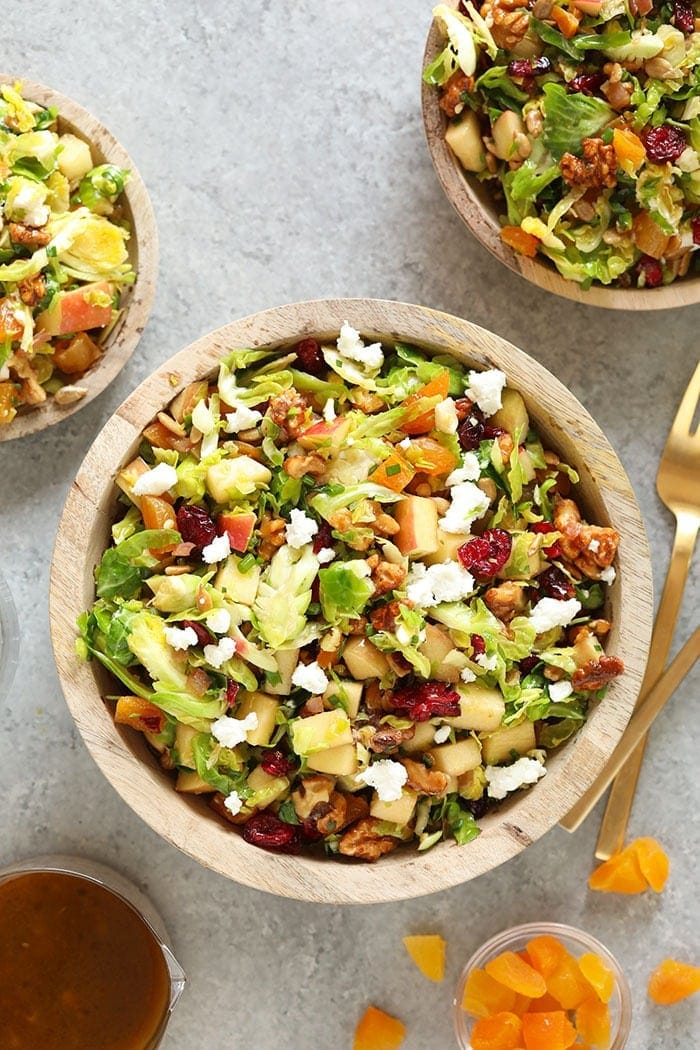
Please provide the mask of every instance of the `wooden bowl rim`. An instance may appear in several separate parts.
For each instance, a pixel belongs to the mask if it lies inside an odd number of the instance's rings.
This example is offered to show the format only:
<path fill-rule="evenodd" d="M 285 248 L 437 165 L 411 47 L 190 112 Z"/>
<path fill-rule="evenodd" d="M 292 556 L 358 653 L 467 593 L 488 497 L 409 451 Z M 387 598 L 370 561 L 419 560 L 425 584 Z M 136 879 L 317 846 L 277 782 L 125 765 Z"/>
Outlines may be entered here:
<path fill-rule="evenodd" d="M 519 255 L 501 241 L 496 203 L 486 207 L 475 190 L 481 184 L 464 170 L 445 140 L 446 116 L 440 107 L 437 89 L 421 80 L 421 104 L 424 127 L 429 151 L 436 174 L 450 203 L 470 231 L 485 248 L 510 270 L 538 287 L 564 298 L 591 306 L 617 310 L 663 310 L 697 304 L 700 300 L 700 275 L 680 278 L 671 284 L 655 289 L 622 289 L 593 284 L 588 290 L 584 290 L 575 282 L 566 279 L 548 262 L 538 256 L 532 259 Z M 422 70 L 435 58 L 444 45 L 440 28 L 433 18 L 424 50 Z M 446 0 L 453 7 L 457 8 L 460 0 Z M 491 192 L 483 185 L 484 198 Z"/>
<path fill-rule="evenodd" d="M 603 433 L 574 396 L 541 365 L 504 340 L 467 321 L 423 307 L 383 300 L 343 299 L 296 303 L 250 315 L 204 336 L 158 367 L 113 414 L 90 447 L 69 493 L 59 526 L 51 569 L 50 601 L 52 642 L 60 681 L 72 716 L 94 760 L 128 805 L 162 837 L 207 867 L 237 881 L 284 896 L 319 902 L 377 902 L 413 897 L 449 887 L 490 870 L 516 854 L 555 825 L 594 781 L 615 747 L 633 709 L 646 660 L 651 629 L 652 603 L 650 559 L 644 527 L 628 478 Z M 450 352 L 480 367 L 503 366 L 513 387 L 523 390 L 538 427 L 556 435 L 555 447 L 586 450 L 584 473 L 602 514 L 620 526 L 619 577 L 612 590 L 614 649 L 625 658 L 626 674 L 611 684 L 605 703 L 596 707 L 578 736 L 550 760 L 548 776 L 494 816 L 485 819 L 481 836 L 465 848 L 442 842 L 426 854 L 400 849 L 373 865 L 348 864 L 321 858 L 277 856 L 248 845 L 207 810 L 208 819 L 202 819 L 201 803 L 178 795 L 139 737 L 119 729 L 101 700 L 93 666 L 75 657 L 75 620 L 94 595 L 94 565 L 106 543 L 114 496 L 113 476 L 125 457 L 136 448 L 143 427 L 188 383 L 211 373 L 228 347 L 292 344 L 309 334 L 336 334 L 345 319 L 369 338 L 406 339 L 438 352 Z"/>
<path fill-rule="evenodd" d="M 61 123 L 86 141 L 111 163 L 130 171 L 130 177 L 123 194 L 131 214 L 131 237 L 128 243 L 130 256 L 138 266 L 135 284 L 125 292 L 125 306 L 121 317 L 103 345 L 105 352 L 100 361 L 77 382 L 89 390 L 81 400 L 61 408 L 51 396 L 40 406 L 18 414 L 10 425 L 0 426 L 0 441 L 8 441 L 41 431 L 60 422 L 79 411 L 97 397 L 116 377 L 133 353 L 147 322 L 154 301 L 158 270 L 158 235 L 154 211 L 144 182 L 135 164 L 122 144 L 94 114 L 58 90 L 13 74 L 0 73 L 0 84 L 22 82 L 23 97 L 46 107 L 55 106 Z"/>

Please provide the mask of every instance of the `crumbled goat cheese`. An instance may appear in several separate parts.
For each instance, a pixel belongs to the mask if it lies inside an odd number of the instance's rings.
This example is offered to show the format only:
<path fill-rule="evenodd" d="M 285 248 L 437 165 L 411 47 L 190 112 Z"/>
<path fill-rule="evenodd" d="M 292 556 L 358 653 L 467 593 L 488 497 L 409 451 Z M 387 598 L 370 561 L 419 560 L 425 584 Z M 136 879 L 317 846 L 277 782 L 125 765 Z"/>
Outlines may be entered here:
<path fill-rule="evenodd" d="M 159 496 L 165 493 L 177 483 L 178 477 L 175 468 L 163 462 L 138 477 L 133 486 L 132 491 L 135 496 Z"/>
<path fill-rule="evenodd" d="M 554 702 L 561 702 L 570 696 L 573 692 L 573 686 L 570 680 L 563 679 L 559 681 L 549 683 L 548 689 L 550 700 Z"/>
<path fill-rule="evenodd" d="M 487 791 L 488 797 L 495 799 L 503 799 L 509 793 L 525 785 L 533 784 L 546 774 L 546 769 L 538 760 L 524 757 L 508 766 L 485 766 L 485 774 L 488 785 Z"/>
<path fill-rule="evenodd" d="M 336 418 L 335 403 L 333 399 L 328 399 L 325 403 L 323 411 L 323 417 L 326 422 L 333 422 Z"/>
<path fill-rule="evenodd" d="M 332 562 L 336 556 L 336 552 L 332 549 L 327 547 L 321 549 L 316 555 L 318 561 L 321 566 Z"/>
<path fill-rule="evenodd" d="M 234 656 L 236 649 L 236 645 L 234 640 L 228 637 L 224 637 L 215 645 L 206 645 L 203 651 L 205 660 L 213 667 L 219 668 L 226 662 Z"/>
<path fill-rule="evenodd" d="M 208 614 L 205 619 L 206 626 L 212 631 L 217 634 L 223 634 L 230 629 L 231 621 L 231 616 L 228 610 L 221 608 L 217 608 Z"/>
<path fill-rule="evenodd" d="M 322 668 L 321 668 L 316 660 L 306 665 L 299 663 L 292 674 L 292 684 L 309 692 L 315 695 L 324 693 L 329 684 L 329 680 Z"/>
<path fill-rule="evenodd" d="M 473 577 L 462 565 L 455 561 L 448 561 L 427 567 L 421 562 L 414 563 L 407 578 L 407 597 L 418 606 L 429 607 L 445 602 L 451 602 L 461 600 L 473 592 L 476 585 Z"/>
<path fill-rule="evenodd" d="M 600 579 L 607 584 L 612 584 L 616 578 L 616 572 L 613 566 L 608 566 L 602 571 L 600 575 Z"/>
<path fill-rule="evenodd" d="M 475 662 L 480 666 L 487 671 L 492 671 L 496 669 L 498 662 L 498 658 L 496 654 L 488 656 L 483 652 L 475 657 Z"/>
<path fill-rule="evenodd" d="M 222 536 L 218 536 L 202 549 L 202 558 L 205 563 L 211 564 L 224 560 L 231 552 L 229 533 L 225 532 Z"/>
<path fill-rule="evenodd" d="M 445 483 L 448 488 L 469 481 L 478 481 L 480 474 L 480 468 L 477 456 L 472 452 L 467 452 L 463 454 L 462 465 L 451 472 L 448 476 Z"/>
<path fill-rule="evenodd" d="M 246 741 L 248 732 L 259 727 L 258 716 L 255 712 L 251 712 L 242 719 L 226 716 L 221 717 L 212 723 L 211 728 L 212 734 L 221 745 L 227 748 L 234 748 L 239 744 Z"/>
<path fill-rule="evenodd" d="M 476 681 L 477 676 L 470 668 L 466 667 L 461 670 L 460 675 L 461 680 L 465 683 L 470 683 Z"/>
<path fill-rule="evenodd" d="M 451 503 L 446 513 L 439 522 L 440 526 L 445 533 L 467 533 L 473 521 L 480 517 L 488 510 L 490 503 L 488 498 L 477 485 L 470 481 L 466 481 L 453 486 L 451 490 Z"/>
<path fill-rule="evenodd" d="M 291 510 L 290 517 L 290 521 L 286 527 L 286 541 L 289 546 L 294 549 L 298 549 L 310 542 L 313 537 L 318 531 L 318 524 L 303 511 L 295 508 Z"/>
<path fill-rule="evenodd" d="M 197 644 L 198 640 L 196 633 L 190 626 L 183 629 L 176 627 L 166 626 L 164 631 L 167 644 L 176 650 L 183 651 Z"/>
<path fill-rule="evenodd" d="M 22 186 L 14 199 L 12 207 L 12 215 L 17 216 L 19 221 L 26 225 L 33 227 L 42 227 L 48 222 L 50 215 L 50 210 L 48 206 L 39 202 L 39 186 L 36 190 L 31 184 Z M 45 191 L 42 196 L 46 196 Z"/>
<path fill-rule="evenodd" d="M 506 383 L 506 375 L 498 369 L 492 369 L 480 372 L 469 371 L 469 386 L 464 393 L 475 402 L 486 417 L 492 415 L 502 407 L 502 391 Z"/>
<path fill-rule="evenodd" d="M 242 810 L 243 802 L 239 794 L 234 790 L 225 798 L 224 803 L 225 808 L 234 816 Z"/>
<path fill-rule="evenodd" d="M 364 771 L 355 776 L 357 782 L 366 784 L 374 788 L 380 801 L 385 802 L 398 801 L 402 796 L 402 789 L 408 778 L 407 772 L 404 766 L 395 760 L 382 759 L 375 762 Z"/>
<path fill-rule="evenodd" d="M 357 362 L 372 369 L 380 369 L 384 359 L 381 343 L 376 343 L 366 346 L 362 340 L 358 331 L 350 326 L 347 321 L 342 325 L 337 342 L 338 352 L 344 357 L 351 361 Z"/>
<path fill-rule="evenodd" d="M 530 619 L 538 634 L 542 634 L 554 628 L 568 625 L 577 615 L 581 609 L 581 603 L 575 599 L 560 600 L 544 597 L 535 605 L 530 614 Z"/>
<path fill-rule="evenodd" d="M 398 442 L 398 447 L 402 448 L 402 449 L 406 450 L 411 447 L 411 441 L 410 437 L 407 437 Z"/>
<path fill-rule="evenodd" d="M 250 429 L 256 425 L 262 418 L 262 414 L 258 411 L 250 408 L 242 402 L 235 402 L 233 406 L 234 411 L 226 414 L 226 429 L 228 433 L 236 433 Z"/>
<path fill-rule="evenodd" d="M 454 400 L 448 397 L 436 406 L 434 411 L 435 415 L 435 428 L 440 432 L 447 434 L 451 434 L 456 433 L 458 426 L 458 418 Z"/>
<path fill-rule="evenodd" d="M 588 546 L 589 551 L 594 553 L 598 552 L 600 546 L 600 542 L 595 539 L 591 539 Z"/>
<path fill-rule="evenodd" d="M 450 725 L 442 725 L 436 729 L 434 736 L 434 743 L 439 744 L 444 743 L 450 737 L 451 729 Z"/>

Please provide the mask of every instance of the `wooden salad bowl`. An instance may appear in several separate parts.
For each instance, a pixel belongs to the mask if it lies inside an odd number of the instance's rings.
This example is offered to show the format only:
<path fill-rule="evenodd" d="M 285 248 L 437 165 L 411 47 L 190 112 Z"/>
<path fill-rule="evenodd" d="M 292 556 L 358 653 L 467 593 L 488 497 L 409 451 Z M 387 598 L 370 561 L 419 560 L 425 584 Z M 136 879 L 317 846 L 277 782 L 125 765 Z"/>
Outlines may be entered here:
<path fill-rule="evenodd" d="M 244 884 L 292 898 L 322 902 L 378 902 L 413 897 L 450 887 L 487 872 L 519 853 L 555 825 L 591 785 L 614 750 L 632 712 L 644 669 L 651 629 L 652 595 L 650 560 L 645 531 L 630 483 L 617 457 L 601 430 L 571 392 L 542 366 L 505 340 L 467 321 L 418 306 L 380 300 L 348 299 L 304 302 L 271 309 L 234 322 L 199 339 L 158 368 L 113 414 L 90 448 L 69 493 L 58 531 L 51 572 L 51 631 L 58 673 L 72 716 L 92 756 L 120 795 L 159 835 L 207 867 Z M 287 347 L 310 335 L 334 340 L 345 319 L 370 340 L 413 342 L 431 353 L 449 354 L 476 369 L 498 367 L 506 372 L 509 384 L 523 394 L 529 413 L 545 442 L 581 473 L 580 498 L 591 521 L 613 525 L 621 532 L 617 579 L 610 591 L 608 614 L 612 621 L 608 650 L 624 658 L 626 673 L 612 682 L 605 700 L 594 708 L 579 734 L 548 759 L 548 774 L 535 787 L 511 799 L 481 821 L 482 835 L 465 847 L 446 840 L 423 854 L 410 847 L 400 848 L 373 865 L 323 857 L 274 855 L 245 843 L 236 830 L 224 824 L 201 798 L 179 794 L 140 734 L 115 724 L 101 696 L 115 693 L 115 682 L 96 661 L 87 664 L 75 655 L 76 617 L 94 602 L 94 570 L 108 544 L 116 507 L 115 473 L 136 453 L 143 428 L 189 383 L 216 374 L 218 360 L 234 347 Z"/>
<path fill-rule="evenodd" d="M 89 143 L 95 164 L 111 163 L 130 172 L 130 177 L 120 199 L 130 226 L 131 236 L 127 243 L 130 261 L 136 273 L 135 284 L 124 293 L 120 318 L 101 346 L 104 352 L 100 360 L 75 384 L 88 389 L 86 395 L 72 404 L 60 406 L 51 395 L 42 405 L 21 409 L 11 423 L 0 427 L 0 441 L 10 440 L 40 431 L 59 422 L 81 409 L 102 392 L 114 379 L 131 356 L 142 334 L 152 307 L 156 287 L 158 263 L 158 238 L 155 217 L 145 185 L 134 163 L 122 145 L 96 117 L 70 98 L 53 89 L 11 74 L 0 73 L 0 83 L 11 83 L 21 79 L 24 98 L 46 107 L 55 106 L 58 111 L 58 132 L 73 134 Z"/>
<path fill-rule="evenodd" d="M 504 204 L 495 200 L 491 189 L 463 168 L 445 140 L 445 132 L 448 122 L 444 111 L 440 108 L 438 88 L 422 81 L 422 114 L 431 159 L 446 196 L 468 229 L 497 259 L 511 270 L 537 286 L 567 299 L 599 307 L 623 310 L 658 310 L 691 305 L 700 302 L 700 275 L 679 278 L 669 285 L 651 289 L 625 289 L 594 284 L 585 291 L 577 282 L 564 278 L 547 258 L 538 254 L 534 259 L 519 255 L 501 241 L 499 216 L 504 210 Z M 444 35 L 434 19 L 428 35 L 422 69 L 434 60 L 444 47 Z M 460 0 L 447 0 L 451 7 L 457 8 Z"/>

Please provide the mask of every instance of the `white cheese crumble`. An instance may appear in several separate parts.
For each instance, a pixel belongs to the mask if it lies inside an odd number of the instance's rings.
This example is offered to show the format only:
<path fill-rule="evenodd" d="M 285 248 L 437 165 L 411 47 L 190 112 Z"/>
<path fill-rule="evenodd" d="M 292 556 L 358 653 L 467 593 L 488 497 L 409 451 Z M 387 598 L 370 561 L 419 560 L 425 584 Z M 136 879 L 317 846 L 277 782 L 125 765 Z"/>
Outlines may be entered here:
<path fill-rule="evenodd" d="M 381 759 L 376 761 L 361 773 L 356 774 L 356 782 L 363 783 L 374 788 L 380 801 L 385 802 L 398 801 L 402 796 L 402 789 L 408 778 L 407 772 L 404 766 L 395 760 Z"/>
<path fill-rule="evenodd" d="M 217 634 L 224 634 L 229 630 L 231 623 L 231 616 L 228 610 L 221 608 L 216 608 L 205 617 L 206 626 L 212 631 Z"/>
<path fill-rule="evenodd" d="M 236 649 L 236 644 L 234 640 L 228 637 L 224 637 L 215 645 L 206 645 L 203 651 L 205 660 L 212 666 L 218 669 L 226 662 L 234 656 Z"/>
<path fill-rule="evenodd" d="M 325 547 L 320 550 L 316 555 L 318 561 L 321 566 L 329 563 L 336 557 L 336 553 L 333 549 Z"/>
<path fill-rule="evenodd" d="M 411 446 L 411 441 L 410 437 L 406 437 L 399 442 L 398 441 L 398 446 L 404 450 L 408 450 Z"/>
<path fill-rule="evenodd" d="M 469 481 L 478 481 L 480 476 L 480 468 L 478 459 L 475 453 L 471 452 L 467 452 L 463 454 L 461 466 L 453 470 L 448 476 L 445 483 L 448 488 Z"/>
<path fill-rule="evenodd" d="M 337 343 L 338 352 L 344 357 L 351 361 L 355 361 L 372 369 L 380 369 L 384 359 L 382 348 L 380 343 L 365 345 L 358 331 L 350 326 L 346 320 L 341 327 Z"/>
<path fill-rule="evenodd" d="M 573 692 L 573 686 L 570 680 L 562 680 L 550 683 L 548 689 L 550 700 L 554 702 L 561 702 L 570 696 Z"/>
<path fill-rule="evenodd" d="M 202 549 L 202 558 L 205 563 L 211 564 L 224 560 L 231 552 L 229 533 L 225 532 L 222 536 L 218 536 Z"/>
<path fill-rule="evenodd" d="M 46 192 L 43 186 L 36 188 L 31 183 L 22 186 L 14 198 L 12 205 L 12 215 L 19 218 L 20 222 L 32 227 L 42 227 L 48 222 L 50 215 L 50 208 L 41 202 L 46 197 Z"/>
<path fill-rule="evenodd" d="M 333 399 L 328 399 L 325 403 L 323 411 L 323 417 L 326 422 L 333 422 L 336 418 L 335 403 Z"/>
<path fill-rule="evenodd" d="M 138 477 L 133 486 L 132 491 L 135 496 L 160 496 L 177 484 L 178 478 L 175 468 L 163 462 Z"/>
<path fill-rule="evenodd" d="M 225 808 L 234 816 L 242 810 L 243 802 L 239 794 L 234 790 L 225 798 L 224 803 Z"/>
<path fill-rule="evenodd" d="M 535 605 L 530 614 L 530 619 L 538 634 L 542 634 L 554 628 L 568 625 L 577 615 L 581 608 L 580 602 L 575 599 L 560 600 L 544 597 Z"/>
<path fill-rule="evenodd" d="M 443 743 L 450 738 L 451 728 L 449 725 L 442 725 L 437 728 L 434 735 L 434 743 L 439 744 Z"/>
<path fill-rule="evenodd" d="M 441 519 L 439 524 L 443 531 L 449 533 L 463 533 L 468 532 L 472 522 L 482 516 L 488 510 L 490 502 L 487 496 L 477 485 L 470 481 L 466 481 L 453 486 L 451 490 L 452 501 L 446 513 Z"/>
<path fill-rule="evenodd" d="M 242 402 L 235 402 L 233 406 L 234 411 L 226 414 L 226 430 L 230 433 L 237 433 L 241 431 L 250 429 L 256 425 L 262 418 L 262 414 L 258 411 L 250 408 Z"/>
<path fill-rule="evenodd" d="M 498 658 L 496 654 L 488 656 L 483 652 L 475 657 L 475 662 L 480 666 L 487 671 L 491 671 L 495 670 L 498 664 Z"/>
<path fill-rule="evenodd" d="M 598 552 L 600 546 L 600 542 L 595 539 L 591 539 L 588 546 L 589 551 L 594 553 Z"/>
<path fill-rule="evenodd" d="M 197 644 L 198 640 L 196 632 L 191 627 L 181 628 L 170 626 L 166 626 L 164 630 L 165 638 L 167 644 L 176 650 L 183 651 Z"/>
<path fill-rule="evenodd" d="M 421 562 L 414 563 L 407 578 L 407 597 L 418 606 L 429 607 L 445 602 L 459 601 L 474 592 L 476 585 L 473 576 L 457 561 L 447 561 L 427 567 Z"/>
<path fill-rule="evenodd" d="M 448 397 L 443 401 L 437 404 L 434 411 L 435 417 L 435 429 L 441 433 L 450 434 L 456 433 L 458 426 L 458 418 L 454 400 Z"/>
<path fill-rule="evenodd" d="M 286 527 L 286 541 L 289 546 L 294 549 L 298 549 L 310 542 L 313 537 L 318 531 L 318 524 L 303 511 L 295 508 L 290 511 L 290 520 Z"/>
<path fill-rule="evenodd" d="M 506 375 L 498 369 L 492 369 L 480 372 L 469 371 L 469 387 L 465 390 L 466 395 L 476 403 L 485 416 L 491 416 L 502 407 L 502 391 L 506 383 Z"/>
<path fill-rule="evenodd" d="M 211 724 L 211 733 L 221 745 L 227 748 L 234 748 L 239 744 L 247 740 L 247 732 L 258 728 L 258 716 L 255 712 L 251 712 L 242 719 L 238 719 L 230 716 L 222 716 Z"/>
<path fill-rule="evenodd" d="M 523 786 L 535 783 L 546 774 L 546 769 L 538 760 L 526 757 L 522 757 L 509 766 L 486 766 L 484 770 L 488 785 L 487 792 L 489 798 L 502 799 L 509 793 Z"/>
<path fill-rule="evenodd" d="M 321 668 L 316 660 L 306 665 L 299 663 L 292 674 L 292 684 L 309 692 L 315 695 L 324 693 L 329 684 L 329 680 L 322 668 Z"/>
<path fill-rule="evenodd" d="M 607 584 L 612 584 L 616 578 L 616 572 L 613 566 L 608 566 L 602 571 L 600 575 L 600 579 Z"/>
<path fill-rule="evenodd" d="M 460 673 L 460 677 L 463 682 L 468 684 L 472 682 L 476 681 L 477 677 L 475 673 L 469 668 L 465 666 Z"/>

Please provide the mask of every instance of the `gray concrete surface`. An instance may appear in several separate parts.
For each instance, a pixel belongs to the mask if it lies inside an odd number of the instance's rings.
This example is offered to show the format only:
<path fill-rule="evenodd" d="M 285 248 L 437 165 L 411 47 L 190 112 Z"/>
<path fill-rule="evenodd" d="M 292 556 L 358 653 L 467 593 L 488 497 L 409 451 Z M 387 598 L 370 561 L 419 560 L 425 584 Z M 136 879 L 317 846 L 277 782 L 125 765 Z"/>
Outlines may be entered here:
<path fill-rule="evenodd" d="M 633 1050 L 689 1050 L 698 1044 L 697 1002 L 661 1009 L 646 1001 L 648 974 L 667 954 L 697 962 L 697 741 L 690 717 L 699 677 L 685 684 L 652 735 L 630 833 L 657 836 L 671 854 L 672 874 L 665 894 L 631 898 L 595 895 L 585 890 L 601 808 L 574 837 L 556 828 L 515 861 L 474 882 L 418 901 L 367 908 L 316 907 L 272 898 L 210 874 L 163 842 L 124 805 L 94 766 L 69 718 L 52 665 L 46 597 L 50 554 L 63 499 L 87 446 L 113 409 L 155 365 L 202 333 L 242 314 L 287 301 L 330 295 L 378 296 L 423 303 L 467 317 L 514 341 L 558 375 L 588 407 L 613 442 L 634 484 L 649 531 L 657 585 L 664 578 L 672 537 L 672 519 L 655 496 L 655 470 L 676 406 L 695 364 L 700 307 L 660 316 L 606 312 L 557 300 L 501 268 L 461 226 L 442 194 L 427 155 L 419 112 L 420 63 L 431 7 L 423 0 L 335 4 L 314 0 L 104 2 L 26 4 L 11 0 L 3 8 L 3 67 L 57 87 L 97 113 L 129 149 L 148 184 L 160 226 L 161 279 L 153 316 L 131 363 L 107 392 L 74 418 L 42 435 L 0 447 L 0 563 L 18 604 L 22 633 L 19 672 L 11 695 L 0 698 L 0 863 L 44 851 L 76 851 L 108 862 L 138 882 L 160 906 L 191 981 L 165 1041 L 166 1050 L 230 1050 L 254 1045 L 260 1050 L 349 1049 L 355 1024 L 369 1001 L 401 1016 L 410 1028 L 405 1050 L 447 1050 L 454 1045 L 450 1014 L 452 987 L 461 965 L 482 940 L 510 924 L 539 919 L 570 921 L 600 937 L 621 960 L 634 991 Z M 448 976 L 441 987 L 424 981 L 403 954 L 402 935 L 437 931 L 448 937 Z M 697 564 L 677 633 L 678 644 L 697 622 Z"/>

